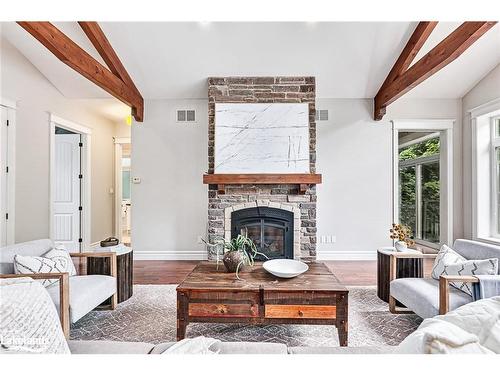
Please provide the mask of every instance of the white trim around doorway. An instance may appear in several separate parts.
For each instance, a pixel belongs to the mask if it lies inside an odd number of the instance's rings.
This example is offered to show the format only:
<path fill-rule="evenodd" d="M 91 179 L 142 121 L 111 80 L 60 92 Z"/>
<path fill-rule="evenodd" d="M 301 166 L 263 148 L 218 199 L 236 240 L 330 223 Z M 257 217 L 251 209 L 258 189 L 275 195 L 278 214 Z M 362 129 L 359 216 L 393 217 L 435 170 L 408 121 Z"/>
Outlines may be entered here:
<path fill-rule="evenodd" d="M 8 99 L 4 97 L 0 97 L 0 106 L 7 108 L 7 115 L 9 123 L 7 139 L 7 149 L 8 151 L 7 158 L 9 170 L 7 180 L 7 211 L 9 219 L 6 226 L 6 245 L 10 245 L 15 243 L 15 201 L 16 183 L 15 185 L 16 177 L 16 113 L 17 105 L 16 101 Z"/>
<path fill-rule="evenodd" d="M 121 218 L 122 192 L 122 153 L 122 145 L 131 143 L 131 137 L 114 137 L 115 151 L 115 205 L 115 237 L 119 239 L 120 242 L 122 242 L 122 222 Z"/>
<path fill-rule="evenodd" d="M 54 199 L 54 189 L 53 182 L 55 166 L 55 130 L 56 126 L 81 134 L 83 146 L 82 151 L 83 154 L 81 171 L 83 176 L 81 197 L 83 210 L 82 211 L 82 250 L 89 249 L 91 244 L 91 153 L 91 129 L 82 125 L 62 118 L 49 113 L 49 128 L 50 146 L 49 150 L 50 157 L 49 180 L 50 187 L 49 214 L 49 228 L 50 238 L 54 238 L 54 219 L 53 215 L 54 211 L 53 203 Z"/>
<path fill-rule="evenodd" d="M 399 169 L 398 150 L 398 135 L 399 131 L 431 131 L 440 132 L 440 141 L 444 152 L 440 152 L 440 174 L 442 198 L 440 206 L 440 214 L 442 226 L 440 233 L 440 243 L 453 244 L 453 128 L 455 119 L 425 120 L 413 119 L 415 120 L 392 120 L 393 134 L 393 175 L 393 184 L 392 188 L 393 204 L 393 222 L 397 223 L 399 220 L 399 201 L 398 197 L 399 183 L 398 173 Z M 422 241 L 423 245 L 437 248 L 440 246 Z"/>

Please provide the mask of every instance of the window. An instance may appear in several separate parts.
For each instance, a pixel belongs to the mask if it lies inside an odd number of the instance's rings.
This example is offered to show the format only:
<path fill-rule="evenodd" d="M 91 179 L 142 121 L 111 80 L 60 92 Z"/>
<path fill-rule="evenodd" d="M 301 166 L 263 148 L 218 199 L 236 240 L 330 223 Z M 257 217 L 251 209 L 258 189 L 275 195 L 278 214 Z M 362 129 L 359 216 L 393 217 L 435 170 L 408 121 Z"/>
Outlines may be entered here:
<path fill-rule="evenodd" d="M 410 227 L 416 240 L 432 243 L 440 243 L 440 133 L 410 132 L 406 133 L 402 132 L 400 136 L 399 151 L 399 222 Z"/>
<path fill-rule="evenodd" d="M 493 208 L 491 224 L 491 231 L 493 236 L 500 238 L 500 117 L 492 118 L 492 131 L 491 154 L 491 170 L 492 190 Z"/>

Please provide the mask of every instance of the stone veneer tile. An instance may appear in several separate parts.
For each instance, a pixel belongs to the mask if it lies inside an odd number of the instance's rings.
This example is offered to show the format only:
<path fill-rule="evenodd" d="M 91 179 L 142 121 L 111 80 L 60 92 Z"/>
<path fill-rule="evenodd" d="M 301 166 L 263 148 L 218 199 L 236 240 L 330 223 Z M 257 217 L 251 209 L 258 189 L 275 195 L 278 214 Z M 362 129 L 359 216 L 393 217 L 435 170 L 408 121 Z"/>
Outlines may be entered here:
<path fill-rule="evenodd" d="M 283 207 L 294 212 L 294 257 L 312 261 L 316 256 L 316 204 L 317 198 L 315 186 L 310 187 L 304 195 L 299 195 L 297 186 L 291 185 L 260 185 L 226 185 L 226 194 L 219 194 L 216 185 L 209 185 L 208 198 L 208 225 L 209 241 L 213 242 L 218 237 L 224 236 L 229 240 L 232 232 L 227 229 L 233 211 L 249 207 L 266 206 L 277 208 Z M 308 103 L 309 109 L 309 165 L 311 174 L 316 172 L 316 134 L 315 111 L 315 78 L 306 76 L 292 77 L 209 77 L 208 82 L 208 93 L 209 97 L 208 114 L 209 123 L 208 136 L 208 173 L 214 172 L 215 118 L 215 103 Z M 209 258 L 215 258 L 213 253 L 209 253 Z"/>

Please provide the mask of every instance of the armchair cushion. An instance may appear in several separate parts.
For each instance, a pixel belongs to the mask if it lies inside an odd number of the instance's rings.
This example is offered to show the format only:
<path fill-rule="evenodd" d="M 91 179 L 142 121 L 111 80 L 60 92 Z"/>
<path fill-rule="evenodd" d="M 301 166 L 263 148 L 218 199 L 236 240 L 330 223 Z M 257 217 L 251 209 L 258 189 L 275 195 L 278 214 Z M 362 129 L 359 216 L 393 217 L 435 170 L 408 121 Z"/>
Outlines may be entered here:
<path fill-rule="evenodd" d="M 433 279 L 417 278 L 399 278 L 390 282 L 390 292 L 391 296 L 413 311 L 423 319 L 433 317 L 439 314 L 439 281 Z M 472 302 L 471 296 L 455 288 L 450 288 L 449 307 L 452 310 L 467 303 Z"/>
<path fill-rule="evenodd" d="M 75 323 L 86 314 L 98 306 L 108 298 L 112 296 L 116 291 L 116 278 L 104 275 L 84 275 L 82 276 L 74 276 L 69 278 L 69 291 L 70 319 L 71 323 Z M 47 287 L 47 290 L 59 312 L 59 282 Z"/>

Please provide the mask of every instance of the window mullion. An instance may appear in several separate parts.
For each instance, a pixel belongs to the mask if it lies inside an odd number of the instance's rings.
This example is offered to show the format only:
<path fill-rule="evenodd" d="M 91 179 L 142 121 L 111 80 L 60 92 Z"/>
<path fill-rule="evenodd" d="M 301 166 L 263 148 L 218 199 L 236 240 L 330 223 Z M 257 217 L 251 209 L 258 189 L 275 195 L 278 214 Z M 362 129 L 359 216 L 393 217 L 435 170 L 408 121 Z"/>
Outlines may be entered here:
<path fill-rule="evenodd" d="M 415 172 L 416 174 L 416 205 L 415 203 L 416 209 L 416 230 L 415 237 L 422 240 L 422 211 L 421 180 L 421 164 L 417 164 Z"/>

